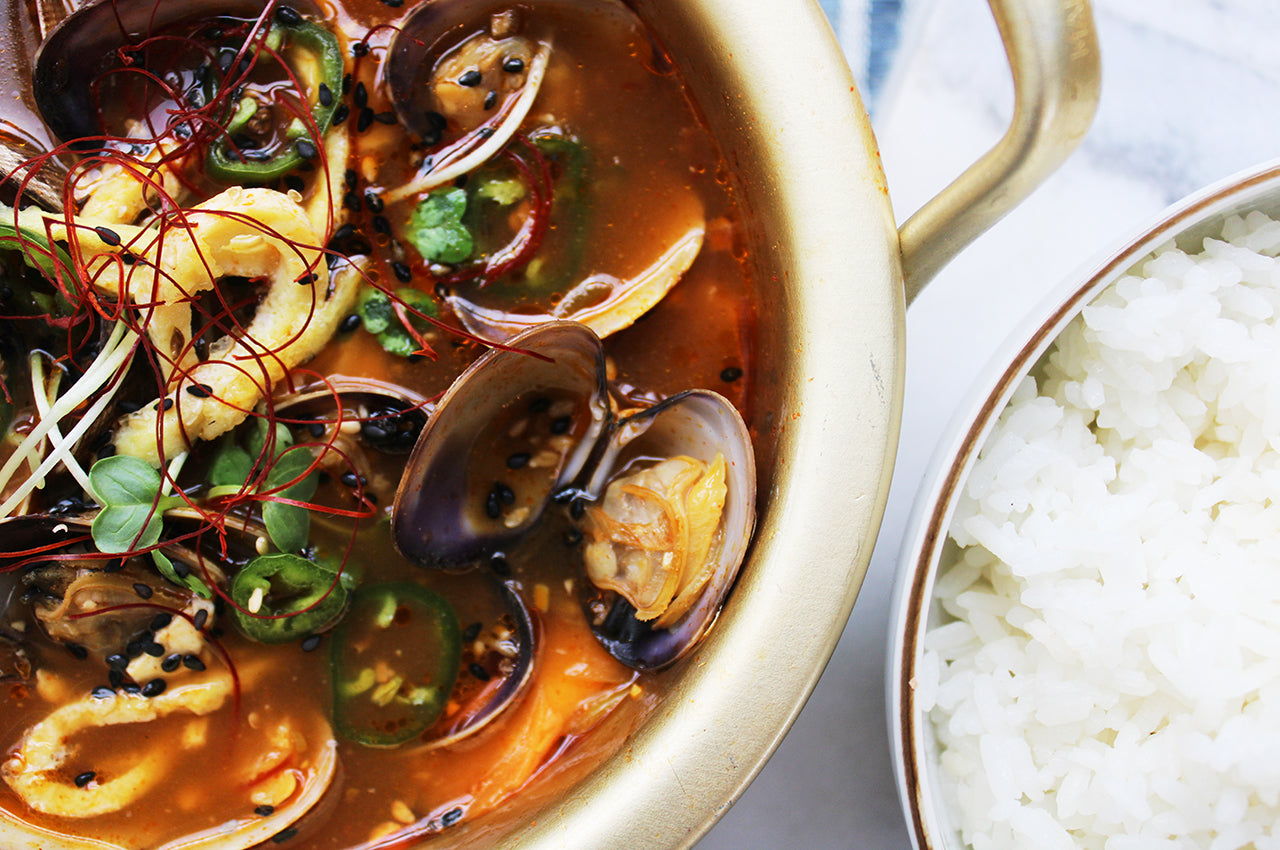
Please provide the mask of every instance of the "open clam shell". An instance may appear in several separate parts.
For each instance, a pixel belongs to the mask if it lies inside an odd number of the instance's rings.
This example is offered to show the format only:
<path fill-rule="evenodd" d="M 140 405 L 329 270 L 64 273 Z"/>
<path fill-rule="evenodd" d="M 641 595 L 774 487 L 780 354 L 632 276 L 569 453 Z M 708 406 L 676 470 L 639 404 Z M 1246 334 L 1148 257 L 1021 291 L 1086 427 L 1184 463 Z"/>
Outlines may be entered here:
<path fill-rule="evenodd" d="M 688 565 L 689 574 L 699 574 L 671 601 L 683 612 L 672 618 L 669 613 L 646 622 L 635 617 L 635 608 L 620 596 L 608 601 L 589 596 L 584 603 L 598 640 L 617 658 L 635 669 L 656 669 L 670 664 L 687 652 L 714 622 L 746 554 L 755 523 L 756 472 L 749 434 L 738 412 L 726 398 L 707 390 L 692 390 L 677 395 L 617 423 L 598 466 L 583 492 L 593 503 L 602 499 L 611 481 L 627 475 L 632 469 L 682 455 L 709 467 L 721 456 L 725 465 L 725 497 L 715 534 L 702 563 Z"/>
<path fill-rule="evenodd" d="M 222 18 L 251 20 L 261 15 L 268 4 L 263 0 L 199 0 L 192 2 L 160 2 L 156 0 L 99 0 L 83 5 L 51 31 L 36 55 L 33 90 L 37 108 L 46 125 L 60 141 L 71 142 L 102 136 L 105 132 L 97 83 L 113 71 L 119 71 L 119 49 L 165 31 L 180 32 L 181 26 Z M 309 0 L 289 0 L 287 7 L 303 15 L 319 16 L 319 9 Z"/>
<path fill-rule="evenodd" d="M 621 529 L 618 540 L 644 539 L 643 545 L 610 544 L 619 564 L 640 564 L 638 571 L 659 574 L 658 608 L 639 613 L 628 600 L 629 567 L 619 569 L 620 580 L 601 591 L 593 569 L 579 585 L 594 632 L 614 657 L 637 669 L 656 669 L 670 664 L 689 650 L 713 623 L 743 561 L 755 523 L 755 464 L 749 433 L 731 402 L 708 390 L 689 390 L 619 420 L 611 410 L 600 338 L 580 323 L 556 322 L 526 332 L 512 340 L 512 349 L 487 353 L 454 384 L 423 431 L 402 479 L 392 519 L 394 541 L 403 554 L 425 567 L 459 568 L 518 544 L 532 530 L 553 498 L 570 504 L 569 514 L 590 528 L 594 516 L 608 514 L 608 495 L 615 483 L 647 504 L 634 516 L 601 520 Z M 664 464 L 678 465 L 685 483 L 674 489 L 649 490 L 650 471 Z"/>
<path fill-rule="evenodd" d="M 610 418 L 604 375 L 604 355 L 597 338 L 587 329 L 574 323 L 552 323 L 512 339 L 510 349 L 488 351 L 454 382 L 421 434 L 398 487 L 392 522 L 393 537 L 402 554 L 425 567 L 461 567 L 522 537 L 536 523 L 553 493 L 580 473 Z"/>

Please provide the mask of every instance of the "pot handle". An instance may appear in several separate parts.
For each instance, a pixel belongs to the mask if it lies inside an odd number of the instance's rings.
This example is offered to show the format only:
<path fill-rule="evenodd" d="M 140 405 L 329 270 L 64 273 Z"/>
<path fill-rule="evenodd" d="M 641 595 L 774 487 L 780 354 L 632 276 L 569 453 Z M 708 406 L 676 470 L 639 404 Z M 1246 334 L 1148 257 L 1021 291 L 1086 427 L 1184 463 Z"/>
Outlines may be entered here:
<path fill-rule="evenodd" d="M 1015 92 L 1014 112 L 1008 130 L 994 147 L 915 213 L 899 229 L 906 298 L 908 305 L 951 259 L 1029 195 L 1078 145 L 1094 118 L 1100 90 L 1100 65 L 1097 37 L 1089 0 L 988 0 L 1008 56 Z"/>

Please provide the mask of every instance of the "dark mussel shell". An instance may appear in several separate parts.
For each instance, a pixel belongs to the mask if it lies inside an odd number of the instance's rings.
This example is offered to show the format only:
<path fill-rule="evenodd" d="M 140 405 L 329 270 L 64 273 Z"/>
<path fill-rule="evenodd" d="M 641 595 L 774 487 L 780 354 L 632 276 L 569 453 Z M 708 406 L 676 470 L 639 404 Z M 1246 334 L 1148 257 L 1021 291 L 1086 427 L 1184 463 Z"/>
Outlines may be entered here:
<path fill-rule="evenodd" d="M 392 520 L 393 540 L 402 554 L 420 565 L 441 568 L 461 568 L 524 536 L 540 517 L 552 494 L 581 473 L 609 421 L 603 350 L 594 334 L 577 323 L 549 323 L 512 339 L 508 349 L 491 349 L 456 380 L 421 433 L 397 490 Z M 545 452 L 550 466 L 538 466 L 537 458 Z M 513 459 L 524 454 L 526 463 L 513 467 Z"/>
<path fill-rule="evenodd" d="M 36 105 L 45 123 L 57 138 L 65 143 L 100 138 L 106 133 L 99 101 L 98 84 L 105 75 L 122 68 L 119 50 L 161 32 L 183 33 L 183 27 L 220 18 L 254 20 L 269 6 L 265 0 L 96 0 L 76 10 L 51 31 L 36 55 L 33 85 Z M 320 16 L 320 9 L 310 0 L 293 0 L 276 6 L 276 15 L 285 6 L 306 16 Z M 99 146 L 90 141 L 78 146 L 89 149 Z M 148 69 L 161 76 L 168 69 Z"/>

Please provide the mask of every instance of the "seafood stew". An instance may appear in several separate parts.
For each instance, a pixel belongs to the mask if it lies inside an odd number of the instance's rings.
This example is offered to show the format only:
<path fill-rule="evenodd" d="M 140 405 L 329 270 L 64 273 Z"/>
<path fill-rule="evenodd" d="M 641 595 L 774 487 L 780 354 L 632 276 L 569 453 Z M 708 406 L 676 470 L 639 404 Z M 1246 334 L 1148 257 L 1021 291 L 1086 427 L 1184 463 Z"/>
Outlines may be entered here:
<path fill-rule="evenodd" d="M 728 171 L 661 48 L 623 5 L 605 0 L 340 4 L 102 0 L 77 10 L 50 32 L 30 69 L 31 113 L 14 103 L 6 120 L 51 145 L 9 176 L 14 201 L 0 210 L 5 287 L 0 292 L 5 434 L 0 453 L 0 699 L 0 840 L 12 848 L 396 847 L 499 814 L 531 784 L 570 780 L 611 745 L 591 739 L 600 725 L 625 733 L 661 699 L 661 671 L 681 662 L 716 619 L 752 535 L 756 476 L 749 431 L 756 307 Z"/>

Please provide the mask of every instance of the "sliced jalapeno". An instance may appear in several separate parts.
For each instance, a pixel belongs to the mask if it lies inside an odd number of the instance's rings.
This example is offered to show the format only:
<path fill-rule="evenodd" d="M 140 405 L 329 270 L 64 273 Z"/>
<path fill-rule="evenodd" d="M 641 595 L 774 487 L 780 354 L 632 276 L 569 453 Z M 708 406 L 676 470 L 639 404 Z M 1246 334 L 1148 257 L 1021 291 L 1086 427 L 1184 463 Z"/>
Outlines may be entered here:
<path fill-rule="evenodd" d="M 410 582 L 393 582 L 363 587 L 354 594 L 351 611 L 335 632 L 331 645 L 335 727 L 346 739 L 371 747 L 392 747 L 406 742 L 428 730 L 440 716 L 457 680 L 461 651 L 461 631 L 451 604 L 430 590 Z"/>
<path fill-rule="evenodd" d="M 233 609 L 236 623 L 248 638 L 264 643 L 282 643 L 303 638 L 330 629 L 342 616 L 348 603 L 350 576 L 293 554 L 276 553 L 257 557 L 238 572 L 231 583 L 231 597 L 238 607 Z"/>
<path fill-rule="evenodd" d="M 344 60 L 337 38 L 320 24 L 305 22 L 287 26 L 275 23 L 267 37 L 267 45 L 279 44 L 278 53 L 287 60 L 293 74 L 305 87 L 305 96 L 319 135 L 313 138 L 304 122 L 285 108 L 257 101 L 275 97 L 268 90 L 253 83 L 240 87 L 228 108 L 226 132 L 209 147 L 207 173 L 217 180 L 234 183 L 263 183 L 282 176 L 316 154 L 316 146 L 326 133 L 339 102 L 344 71 Z M 277 112 L 292 118 L 285 127 L 278 127 Z M 219 75 L 209 74 L 210 81 L 216 80 Z"/>

